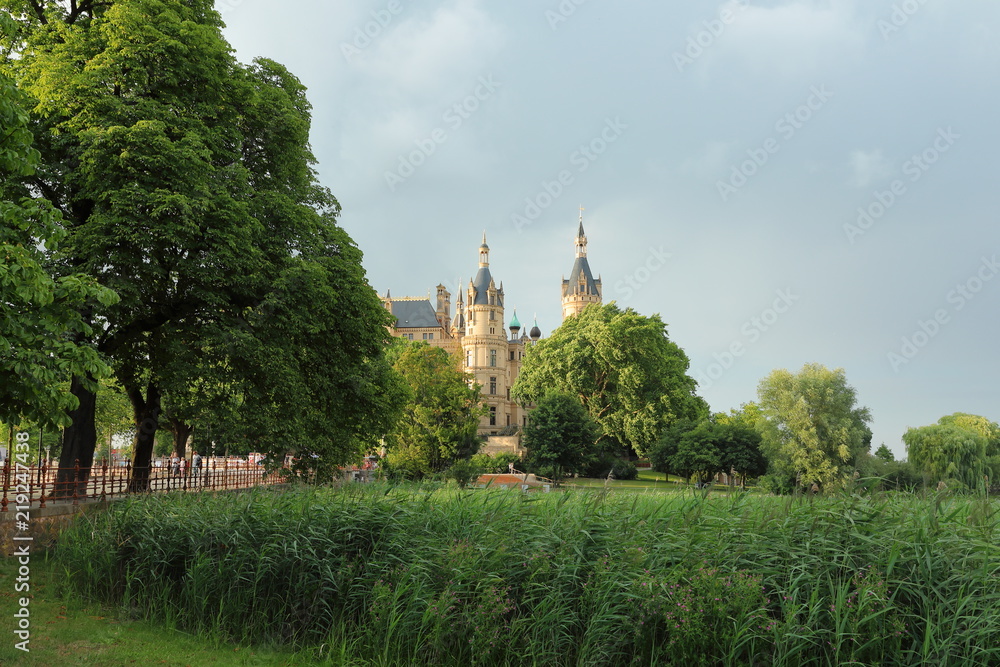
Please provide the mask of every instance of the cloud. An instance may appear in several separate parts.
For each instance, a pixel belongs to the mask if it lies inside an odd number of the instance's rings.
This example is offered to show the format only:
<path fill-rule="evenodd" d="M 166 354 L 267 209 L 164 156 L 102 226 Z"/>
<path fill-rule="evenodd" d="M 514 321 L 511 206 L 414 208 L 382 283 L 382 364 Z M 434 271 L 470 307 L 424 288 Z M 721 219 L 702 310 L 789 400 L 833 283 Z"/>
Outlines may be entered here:
<path fill-rule="evenodd" d="M 356 64 L 365 75 L 373 78 L 383 90 L 392 90 L 401 95 L 424 95 L 432 97 L 455 94 L 454 86 L 466 85 L 480 75 L 484 74 L 504 43 L 504 34 L 500 25 L 493 21 L 482 7 L 481 0 L 455 0 L 437 9 L 431 16 L 404 16 L 358 58 Z"/>
<path fill-rule="evenodd" d="M 709 54 L 708 62 L 730 65 L 733 61 L 759 75 L 787 78 L 822 71 L 828 64 L 847 61 L 854 62 L 862 57 L 864 44 L 872 35 L 870 26 L 857 15 L 854 0 L 794 0 L 772 7 L 752 5 L 738 10 L 734 21 Z"/>
<path fill-rule="evenodd" d="M 852 173 L 850 181 L 854 187 L 866 187 L 878 181 L 885 179 L 894 173 L 894 166 L 884 158 L 880 149 L 870 151 L 856 150 L 850 154 L 850 166 Z"/>

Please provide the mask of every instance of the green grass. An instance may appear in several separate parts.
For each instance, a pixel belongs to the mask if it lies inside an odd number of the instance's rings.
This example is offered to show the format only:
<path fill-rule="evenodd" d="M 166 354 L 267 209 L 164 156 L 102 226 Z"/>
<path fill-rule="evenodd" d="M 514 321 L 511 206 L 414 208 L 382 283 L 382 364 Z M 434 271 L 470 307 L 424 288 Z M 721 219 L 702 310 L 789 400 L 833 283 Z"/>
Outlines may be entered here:
<path fill-rule="evenodd" d="M 167 627 L 160 623 L 126 618 L 127 614 L 121 609 L 84 601 L 79 596 L 59 594 L 60 571 L 53 562 L 38 553 L 31 560 L 31 636 L 28 653 L 15 649 L 7 631 L 0 647 L 0 665 L 26 665 L 61 667 L 116 667 L 120 665 L 211 666 L 249 666 L 274 667 L 309 664 L 302 653 L 297 655 L 287 650 L 272 650 L 233 645 Z M 0 606 L 4 619 L 5 630 L 11 629 L 11 616 L 18 608 L 15 601 L 24 594 L 14 592 L 17 564 L 13 558 L 5 558 L 0 563 Z"/>
<path fill-rule="evenodd" d="M 636 493 L 630 488 L 565 490 L 549 493 L 370 484 L 335 489 L 301 489 L 203 497 L 165 496 L 125 501 L 105 513 L 81 518 L 61 539 L 58 558 L 75 590 L 166 625 L 238 642 L 295 647 L 310 654 L 310 664 L 406 665 L 622 665 L 645 664 L 726 665 L 1000 665 L 1000 539 L 996 531 L 998 505 L 983 498 L 895 495 L 776 498 L 744 493 Z"/>

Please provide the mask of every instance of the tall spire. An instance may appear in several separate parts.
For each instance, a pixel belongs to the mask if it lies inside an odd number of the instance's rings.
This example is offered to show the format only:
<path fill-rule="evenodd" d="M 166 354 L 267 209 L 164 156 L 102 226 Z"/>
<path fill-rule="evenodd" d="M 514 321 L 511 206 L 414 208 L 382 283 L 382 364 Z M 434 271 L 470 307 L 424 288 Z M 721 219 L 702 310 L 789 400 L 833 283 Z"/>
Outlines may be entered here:
<path fill-rule="evenodd" d="M 489 247 L 486 241 L 486 233 L 484 229 L 483 236 L 483 240 L 481 245 L 479 249 L 479 268 L 489 267 Z"/>
<path fill-rule="evenodd" d="M 583 213 L 584 209 L 582 205 L 580 207 L 580 214 L 578 232 L 575 240 L 576 244 L 576 258 L 585 258 L 587 252 L 586 248 L 587 244 L 587 240 L 583 225 Z"/>

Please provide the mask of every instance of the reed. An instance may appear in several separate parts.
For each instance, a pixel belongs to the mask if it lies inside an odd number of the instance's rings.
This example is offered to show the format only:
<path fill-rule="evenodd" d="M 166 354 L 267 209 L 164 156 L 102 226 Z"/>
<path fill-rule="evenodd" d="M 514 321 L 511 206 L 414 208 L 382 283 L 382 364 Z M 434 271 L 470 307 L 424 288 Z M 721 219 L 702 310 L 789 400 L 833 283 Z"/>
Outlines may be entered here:
<path fill-rule="evenodd" d="M 318 664 L 349 664 L 534 665 L 917 665 L 1000 665 L 1000 546 L 996 537 L 997 505 L 988 499 L 900 494 L 808 498 L 584 490 L 528 495 L 516 491 L 373 485 L 257 491 L 236 494 L 155 496 L 121 501 L 104 513 L 82 516 L 62 537 L 56 554 L 72 590 L 183 629 L 267 645 L 287 645 L 314 650 Z"/>

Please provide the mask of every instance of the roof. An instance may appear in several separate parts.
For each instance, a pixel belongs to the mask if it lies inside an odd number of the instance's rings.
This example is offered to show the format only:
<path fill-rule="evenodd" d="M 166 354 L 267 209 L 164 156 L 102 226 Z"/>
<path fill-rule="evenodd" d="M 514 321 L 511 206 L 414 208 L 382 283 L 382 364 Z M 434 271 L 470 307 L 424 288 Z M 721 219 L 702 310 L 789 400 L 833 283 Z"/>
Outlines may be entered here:
<path fill-rule="evenodd" d="M 488 267 L 480 267 L 473 281 L 473 287 L 475 291 L 475 295 L 471 305 L 489 305 L 488 294 L 488 290 L 493 279 Z M 503 301 L 502 294 L 498 292 L 498 305 L 503 306 Z"/>
<path fill-rule="evenodd" d="M 588 261 L 586 257 L 577 257 L 572 268 L 569 279 L 563 281 L 563 296 L 582 293 L 587 294 L 601 295 L 601 281 L 593 277 Z"/>
<path fill-rule="evenodd" d="M 417 328 L 440 327 L 436 312 L 432 306 L 429 299 L 421 299 L 417 300 L 391 300 L 391 314 L 397 318 L 396 328 L 402 329 L 409 328 Z"/>

